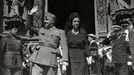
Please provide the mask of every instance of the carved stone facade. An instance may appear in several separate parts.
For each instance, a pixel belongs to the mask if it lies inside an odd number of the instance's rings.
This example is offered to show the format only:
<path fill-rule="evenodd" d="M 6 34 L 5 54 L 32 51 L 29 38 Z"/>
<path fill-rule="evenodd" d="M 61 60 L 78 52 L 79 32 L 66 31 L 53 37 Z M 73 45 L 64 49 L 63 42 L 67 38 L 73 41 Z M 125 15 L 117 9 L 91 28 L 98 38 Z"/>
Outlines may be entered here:
<path fill-rule="evenodd" d="M 0 13 L 4 13 L 2 14 L 0 14 L 1 17 L 0 18 L 1 25 L 0 26 L 1 30 L 0 28 L 1 32 L 4 31 L 5 31 L 6 27 L 5 29 L 6 25 L 5 22 L 8 21 L 20 21 L 24 23 L 25 25 L 24 27 L 30 24 L 31 26 L 38 27 L 42 26 L 43 18 L 44 18 L 43 16 L 45 12 L 44 13 L 45 9 L 45 0 L 2 0 L 0 4 L 2 10 L 3 8 L 3 11 L 0 11 Z M 34 6 L 38 5 L 36 6 L 38 6 L 38 11 L 32 15 L 33 16 L 29 18 L 28 13 Z"/>
<path fill-rule="evenodd" d="M 96 0 L 94 1 L 95 7 L 95 24 L 96 34 L 100 36 L 106 36 L 109 31 L 111 31 L 111 28 L 113 23 L 111 19 L 112 19 L 113 14 L 116 14 L 116 11 L 121 10 L 122 10 L 118 2 L 117 3 L 118 0 Z M 128 8 L 124 8 L 124 10 L 128 10 L 128 11 L 133 8 L 134 8 L 134 0 L 127 0 L 131 3 L 129 3 L 129 8 L 127 7 Z M 121 1 L 128 1 L 126 0 L 119 0 Z"/>
<path fill-rule="evenodd" d="M 3 23 L 2 25 L 3 22 L 2 21 L 3 11 L 0 11 L 0 32 L 2 32 L 3 28 Z M 0 3 L 0 9 L 3 9 L 3 1 L 1 0 Z"/>

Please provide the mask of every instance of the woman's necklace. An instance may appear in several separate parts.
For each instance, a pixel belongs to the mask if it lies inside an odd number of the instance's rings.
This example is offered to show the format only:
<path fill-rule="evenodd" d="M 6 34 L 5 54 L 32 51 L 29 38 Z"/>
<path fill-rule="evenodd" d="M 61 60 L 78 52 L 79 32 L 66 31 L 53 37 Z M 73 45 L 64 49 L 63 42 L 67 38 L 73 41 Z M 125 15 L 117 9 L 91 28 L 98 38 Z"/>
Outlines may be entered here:
<path fill-rule="evenodd" d="M 72 33 L 76 35 L 78 34 L 78 31 L 77 31 L 73 29 L 72 28 Z"/>

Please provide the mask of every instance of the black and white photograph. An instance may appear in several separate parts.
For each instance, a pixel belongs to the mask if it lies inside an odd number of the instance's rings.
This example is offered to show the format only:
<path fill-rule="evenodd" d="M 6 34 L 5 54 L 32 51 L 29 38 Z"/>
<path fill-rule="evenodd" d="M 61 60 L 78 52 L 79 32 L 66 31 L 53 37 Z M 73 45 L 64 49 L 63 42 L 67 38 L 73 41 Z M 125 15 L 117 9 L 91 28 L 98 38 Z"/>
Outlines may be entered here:
<path fill-rule="evenodd" d="M 0 0 L 0 60 L 0 75 L 134 75 L 134 0 Z"/>

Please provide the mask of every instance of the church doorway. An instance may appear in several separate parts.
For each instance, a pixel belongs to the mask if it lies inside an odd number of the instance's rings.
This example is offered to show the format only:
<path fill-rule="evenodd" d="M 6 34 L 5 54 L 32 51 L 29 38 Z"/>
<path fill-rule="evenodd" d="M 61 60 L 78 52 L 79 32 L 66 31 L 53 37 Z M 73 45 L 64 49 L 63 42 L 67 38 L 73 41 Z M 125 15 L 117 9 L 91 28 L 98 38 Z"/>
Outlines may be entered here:
<path fill-rule="evenodd" d="M 50 12 L 56 15 L 57 19 L 56 22 L 56 26 L 61 29 L 64 29 L 65 24 L 69 15 L 73 12 L 77 12 L 80 14 L 82 25 L 83 23 L 85 30 L 86 28 L 87 33 L 95 33 L 95 24 L 94 9 L 94 0 L 57 0 L 59 1 L 55 0 L 48 0 L 48 12 Z"/>

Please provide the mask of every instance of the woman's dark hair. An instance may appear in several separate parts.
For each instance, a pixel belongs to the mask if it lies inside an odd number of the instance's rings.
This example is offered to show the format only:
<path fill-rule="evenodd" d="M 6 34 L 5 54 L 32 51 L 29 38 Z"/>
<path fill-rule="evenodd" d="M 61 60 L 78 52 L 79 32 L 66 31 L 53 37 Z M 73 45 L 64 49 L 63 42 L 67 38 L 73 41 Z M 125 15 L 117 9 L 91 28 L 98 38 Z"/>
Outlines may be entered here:
<path fill-rule="evenodd" d="M 67 23 L 66 21 L 65 30 L 66 33 L 73 28 L 72 23 L 73 19 L 78 17 L 80 20 L 80 17 L 78 13 L 77 12 L 73 12 L 69 17 Z M 80 27 L 81 26 L 77 27 L 80 28 Z"/>

